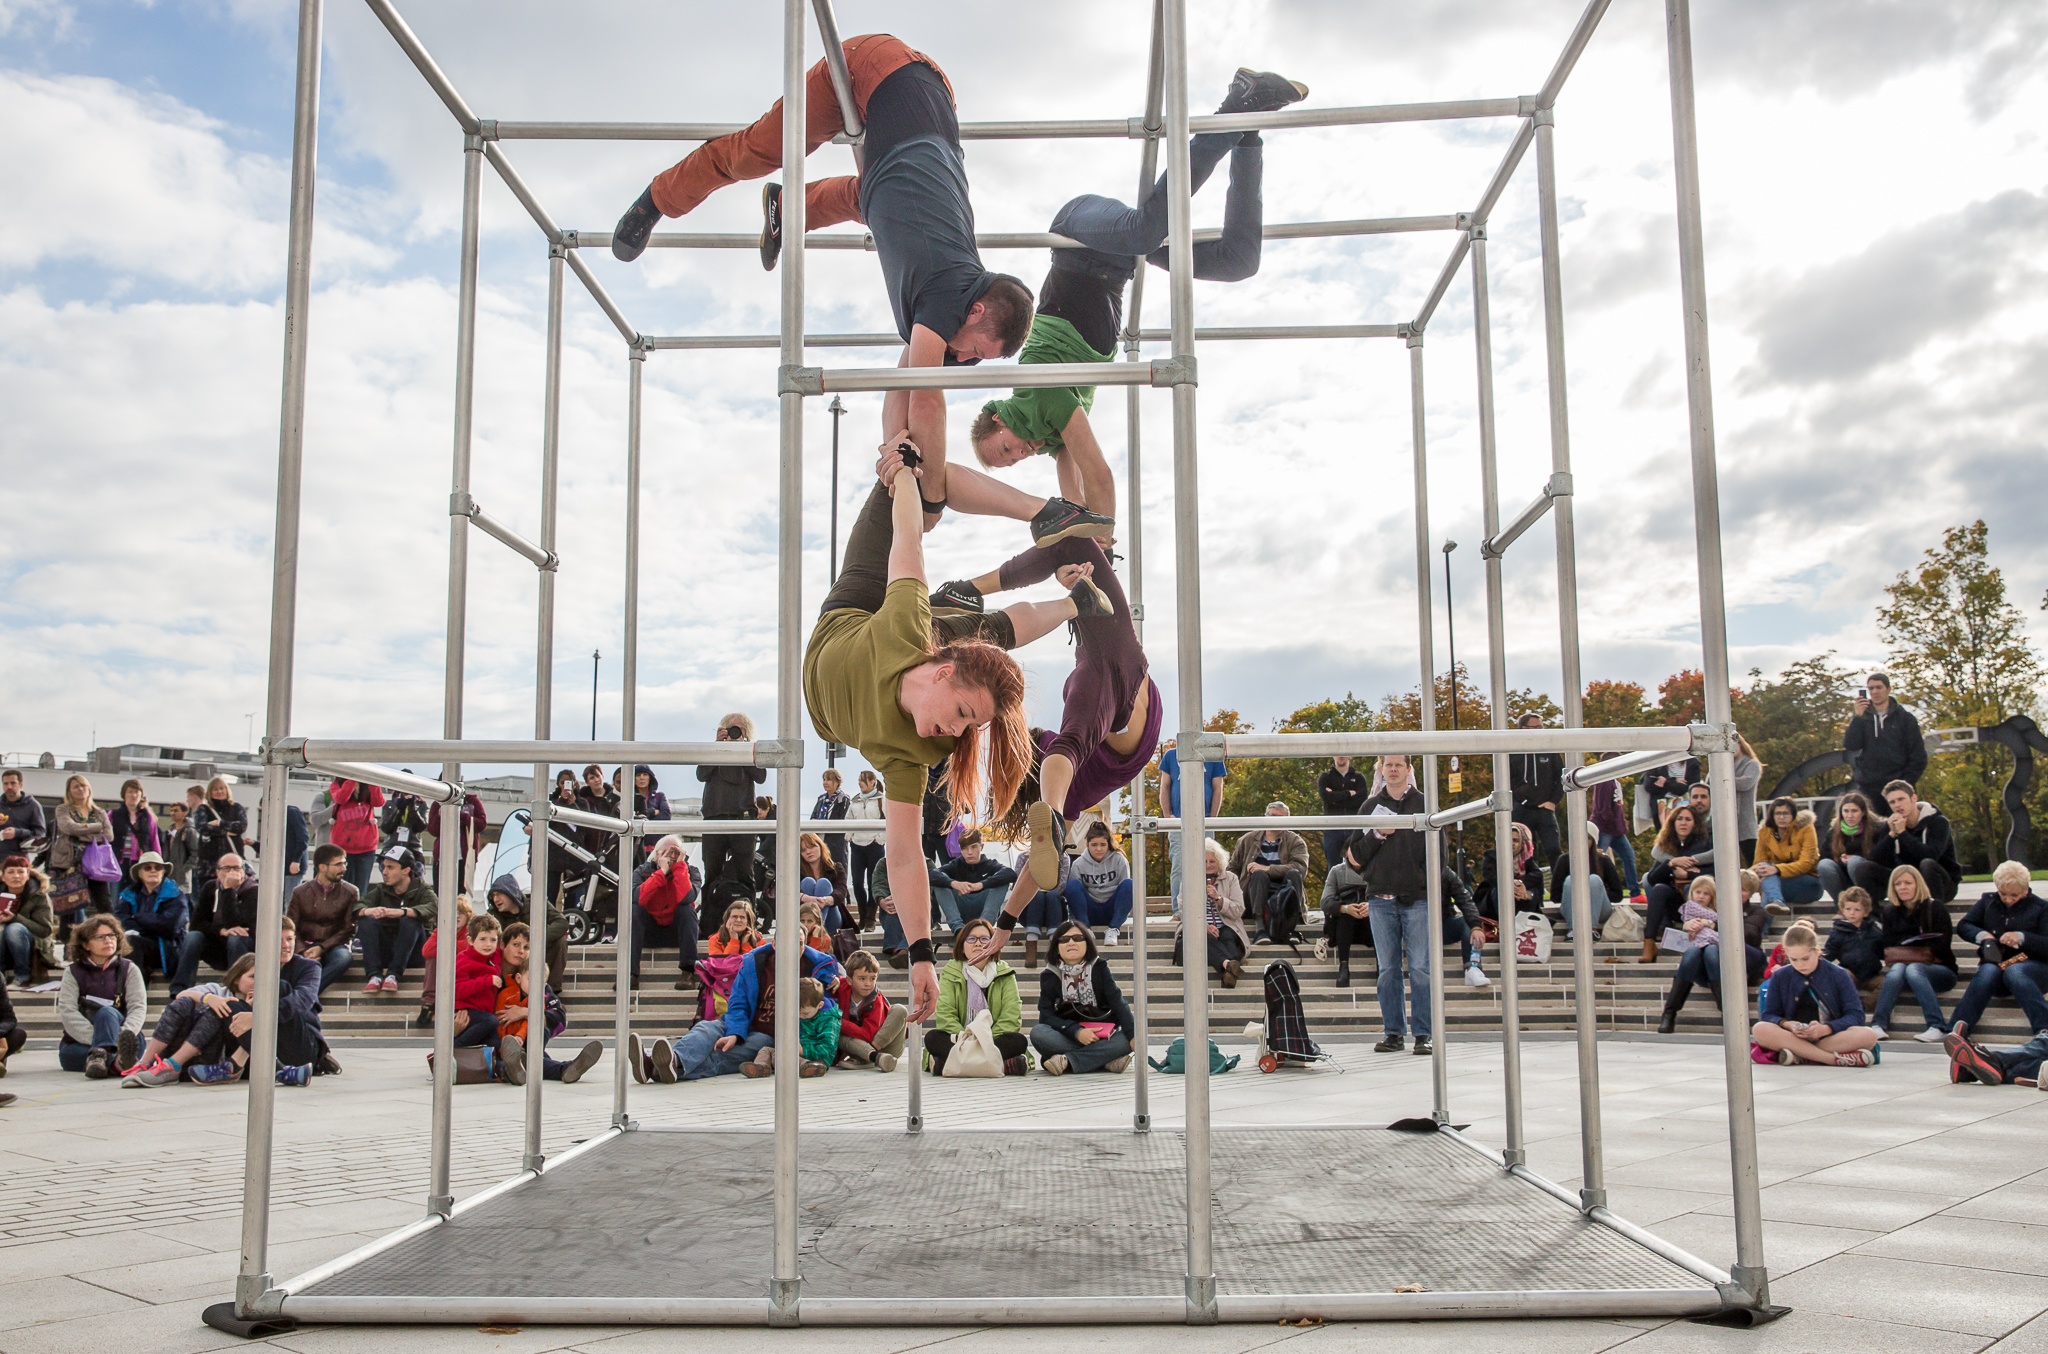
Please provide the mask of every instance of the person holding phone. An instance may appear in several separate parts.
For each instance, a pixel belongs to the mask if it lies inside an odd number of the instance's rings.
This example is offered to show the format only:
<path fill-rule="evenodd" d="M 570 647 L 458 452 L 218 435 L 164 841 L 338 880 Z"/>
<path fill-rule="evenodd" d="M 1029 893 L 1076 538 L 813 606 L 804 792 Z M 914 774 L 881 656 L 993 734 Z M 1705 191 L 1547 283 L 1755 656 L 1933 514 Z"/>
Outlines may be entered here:
<path fill-rule="evenodd" d="M 1891 683 L 1887 673 L 1871 673 L 1855 698 L 1852 717 L 1844 731 L 1843 747 L 1852 753 L 1852 776 L 1856 787 L 1871 805 L 1885 805 L 1885 786 L 1895 780 L 1916 783 L 1925 770 L 1928 761 L 1922 733 L 1916 717 L 1893 699 Z"/>

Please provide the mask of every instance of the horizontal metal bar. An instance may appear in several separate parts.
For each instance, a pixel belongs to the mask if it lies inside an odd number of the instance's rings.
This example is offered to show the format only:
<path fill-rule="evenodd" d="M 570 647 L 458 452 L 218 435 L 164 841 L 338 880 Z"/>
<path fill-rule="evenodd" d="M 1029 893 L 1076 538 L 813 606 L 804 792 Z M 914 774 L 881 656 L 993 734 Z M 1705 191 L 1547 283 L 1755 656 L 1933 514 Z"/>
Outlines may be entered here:
<path fill-rule="evenodd" d="M 1550 752 L 1602 753 L 1656 750 L 1693 751 L 1695 733 L 1692 727 L 1653 726 L 1623 728 L 1397 731 L 1290 734 L 1222 734 L 1206 731 L 1182 732 L 1178 748 L 1184 761 L 1250 757 L 1317 758 L 1335 756 L 1516 754 Z"/>
<path fill-rule="evenodd" d="M 1427 816 L 1430 827 L 1439 829 L 1481 817 L 1491 813 L 1510 812 L 1513 807 L 1511 794 L 1506 788 L 1496 790 L 1490 797 L 1457 805 Z"/>
<path fill-rule="evenodd" d="M 1292 830 L 1331 831 L 1371 827 L 1377 830 L 1413 830 L 1427 826 L 1425 815 L 1292 815 L 1275 817 L 1261 815 L 1205 818 L 1202 823 L 1207 830 L 1229 832 L 1260 830 L 1276 827 Z M 1134 829 L 1147 833 L 1178 831 L 1183 825 L 1179 817 L 1148 818 L 1132 819 Z"/>
<path fill-rule="evenodd" d="M 480 130 L 480 121 L 431 56 L 403 18 L 388 0 L 366 0 L 367 4 L 457 121 L 464 133 L 473 134 Z"/>
<path fill-rule="evenodd" d="M 1719 1292 L 1704 1287 L 1693 1289 L 1587 1290 L 1353 1294 L 1247 1295 L 1218 1294 L 1216 1304 L 1219 1320 L 1232 1323 L 1269 1323 L 1313 1317 L 1328 1321 L 1387 1321 L 1686 1316 L 1706 1315 L 1722 1310 L 1725 1304 Z"/>
<path fill-rule="evenodd" d="M 1404 323 L 1382 324 L 1212 327 L 1195 330 L 1197 341 L 1291 340 L 1324 340 L 1403 337 L 1407 331 Z M 653 350 L 777 349 L 780 345 L 779 335 L 733 335 L 729 336 L 641 336 L 642 347 Z M 805 334 L 805 347 L 854 347 L 901 348 L 902 339 L 894 333 Z M 1141 330 L 1140 339 L 1149 342 L 1169 342 L 1170 331 L 1163 329 Z"/>
<path fill-rule="evenodd" d="M 1572 494 L 1572 478 L 1568 472 L 1555 472 L 1538 497 L 1498 534 L 1483 541 L 1481 547 L 1483 560 L 1502 556 L 1510 545 L 1549 512 L 1556 499 Z"/>
<path fill-rule="evenodd" d="M 1457 230 L 1465 228 L 1466 219 L 1458 214 L 1300 222 L 1267 223 L 1262 230 L 1263 239 L 1339 238 L 1356 235 Z M 648 248 L 759 249 L 759 233 L 656 232 L 649 237 Z M 978 249 L 1077 249 L 1087 247 L 1069 236 L 1042 232 L 990 232 L 975 235 Z M 820 232 L 805 235 L 806 250 L 873 251 L 876 247 L 871 233 Z M 612 232 L 603 230 L 571 231 L 577 248 L 608 249 Z M 1196 243 L 1222 239 L 1221 229 L 1207 228 L 1193 232 Z"/>
<path fill-rule="evenodd" d="M 1525 97 L 1429 102 L 1337 108 L 1297 108 L 1265 113 L 1191 116 L 1187 121 L 1191 133 L 1323 127 L 1522 116 L 1527 111 L 1529 100 Z M 1135 139 L 1143 133 L 1141 125 L 1132 134 Z"/>
<path fill-rule="evenodd" d="M 1525 119 L 1480 200 L 1470 215 L 1474 226 L 1483 229 L 1490 218 L 1490 214 L 1508 185 L 1534 139 L 1534 122 Z"/>
<path fill-rule="evenodd" d="M 570 268 L 583 283 L 593 298 L 629 344 L 637 343 L 639 335 L 595 278 L 576 250 L 568 250 L 565 257 Z"/>
<path fill-rule="evenodd" d="M 323 760 L 304 762 L 305 768 L 339 779 L 356 781 L 419 796 L 430 801 L 453 804 L 460 803 L 465 793 L 462 786 L 377 765 L 357 762 Z"/>
<path fill-rule="evenodd" d="M 844 393 L 903 390 L 1021 388 L 1076 386 L 1150 386 L 1159 379 L 1160 362 L 1084 363 L 1009 364 L 948 367 L 915 367 L 872 369 L 826 369 L 823 373 L 823 393 Z"/>
<path fill-rule="evenodd" d="M 634 833 L 637 825 L 648 820 L 624 820 L 564 807 L 548 802 L 545 809 L 546 821 L 584 827 L 619 835 L 629 835 Z"/>
<path fill-rule="evenodd" d="M 543 570 L 555 570 L 560 562 L 556 555 L 527 540 L 509 527 L 486 513 L 466 492 L 458 491 L 451 498 L 451 515 L 465 517 L 474 525 L 527 559 Z"/>
<path fill-rule="evenodd" d="M 776 829 L 776 820 L 746 819 L 731 820 L 671 819 L 649 824 L 651 828 L 659 827 L 661 835 L 675 835 L 687 838 L 729 835 L 771 835 Z M 839 835 L 847 832 L 849 820 L 822 820 L 804 819 L 797 824 L 798 832 Z M 648 836 L 658 835 L 650 830 Z"/>
<path fill-rule="evenodd" d="M 561 765 L 613 762 L 661 766 L 734 765 L 772 767 L 802 767 L 804 748 L 802 740 L 757 740 L 753 742 L 682 742 L 523 740 L 349 740 L 286 738 L 271 741 L 264 756 L 269 765 L 304 766 L 312 762 L 418 762 L 424 764 L 498 764 L 513 763 Z"/>
<path fill-rule="evenodd" d="M 1404 337 L 1408 327 L 1404 323 L 1387 324 L 1256 326 L 1198 328 L 1195 332 L 1196 341 L 1290 340 L 1294 339 L 1323 340 Z M 1142 341 L 1171 342 L 1169 329 L 1140 330 L 1139 337 Z"/>
<path fill-rule="evenodd" d="M 550 244 L 562 243 L 562 233 L 536 197 L 512 167 L 497 143 L 486 141 L 484 148 L 485 159 L 495 168 L 502 180 L 541 230 Z"/>
<path fill-rule="evenodd" d="M 1564 774 L 1563 783 L 1567 791 L 1584 789 L 1668 764 L 1672 760 L 1669 752 L 1649 751 L 1625 755 L 1567 770 Z"/>
<path fill-rule="evenodd" d="M 779 349 L 781 340 L 778 335 L 696 336 L 642 336 L 643 346 L 651 350 Z M 805 347 L 854 347 L 899 348 L 904 346 L 902 338 L 894 333 L 815 334 L 807 332 L 803 340 Z"/>

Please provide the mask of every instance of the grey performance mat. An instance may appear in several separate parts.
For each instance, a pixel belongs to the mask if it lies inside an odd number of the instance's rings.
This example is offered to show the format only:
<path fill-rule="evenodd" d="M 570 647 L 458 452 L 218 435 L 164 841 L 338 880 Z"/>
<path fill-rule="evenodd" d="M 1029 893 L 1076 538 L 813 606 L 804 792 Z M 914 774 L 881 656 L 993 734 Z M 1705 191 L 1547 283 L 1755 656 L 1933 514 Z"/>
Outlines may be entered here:
<path fill-rule="evenodd" d="M 799 1152 L 800 1269 L 806 1297 L 1180 1296 L 1184 1266 L 1184 1137 L 1178 1132 L 803 1132 Z M 1220 1293 L 1384 1292 L 1414 1284 L 1433 1292 L 1706 1288 L 1708 1284 L 1446 1139 L 1370 1129 L 1232 1129 L 1213 1134 L 1214 1255 Z M 541 1297 L 762 1297 L 772 1270 L 772 1138 L 763 1132 L 641 1130 L 629 1133 L 305 1290 L 305 1296 Z"/>

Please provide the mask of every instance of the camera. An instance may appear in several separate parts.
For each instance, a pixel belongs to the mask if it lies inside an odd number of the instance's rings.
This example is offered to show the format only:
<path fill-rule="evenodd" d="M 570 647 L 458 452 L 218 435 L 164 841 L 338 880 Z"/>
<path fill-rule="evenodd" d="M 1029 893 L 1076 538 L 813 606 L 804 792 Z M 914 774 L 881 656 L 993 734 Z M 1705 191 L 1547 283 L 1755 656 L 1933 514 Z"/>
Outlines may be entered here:
<path fill-rule="evenodd" d="M 728 725 L 725 731 L 729 741 L 744 741 L 744 733 L 741 724 Z"/>

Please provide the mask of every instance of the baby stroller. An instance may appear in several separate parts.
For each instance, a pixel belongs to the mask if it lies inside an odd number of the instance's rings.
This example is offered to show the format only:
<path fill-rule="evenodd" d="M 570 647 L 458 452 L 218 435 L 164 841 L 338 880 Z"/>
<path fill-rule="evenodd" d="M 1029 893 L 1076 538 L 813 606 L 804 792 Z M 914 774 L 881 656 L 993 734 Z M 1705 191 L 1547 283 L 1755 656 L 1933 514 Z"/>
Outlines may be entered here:
<path fill-rule="evenodd" d="M 1297 974 L 1291 964 L 1274 960 L 1264 970 L 1265 1023 L 1259 1027 L 1257 1056 L 1261 1072 L 1270 1073 L 1285 1065 L 1306 1065 L 1331 1059 L 1332 1055 L 1324 1051 L 1309 1037 Z"/>

